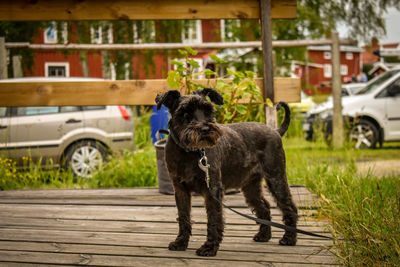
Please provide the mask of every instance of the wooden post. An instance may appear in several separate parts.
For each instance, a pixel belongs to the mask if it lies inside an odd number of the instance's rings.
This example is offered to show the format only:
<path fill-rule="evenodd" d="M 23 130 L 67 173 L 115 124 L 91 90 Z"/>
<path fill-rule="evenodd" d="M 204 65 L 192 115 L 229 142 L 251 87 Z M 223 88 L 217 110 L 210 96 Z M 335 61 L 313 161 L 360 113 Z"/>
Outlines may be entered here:
<path fill-rule="evenodd" d="M 20 55 L 14 55 L 12 58 L 13 76 L 13 78 L 18 78 L 23 77 L 22 63 L 22 56 Z"/>
<path fill-rule="evenodd" d="M 0 79 L 6 79 L 8 78 L 7 63 L 7 51 L 5 45 L 5 39 L 4 37 L 0 37 Z"/>
<path fill-rule="evenodd" d="M 310 83 L 309 82 L 310 78 L 308 77 L 310 77 L 309 72 L 309 61 L 308 50 L 306 46 L 305 53 L 305 80 L 306 88 L 308 88 Z"/>
<path fill-rule="evenodd" d="M 333 105 L 334 103 L 333 112 L 333 124 L 332 145 L 334 149 L 342 148 L 344 143 L 343 119 L 342 115 L 341 90 L 341 85 L 340 62 L 340 54 L 339 37 L 337 32 L 333 32 L 332 35 L 332 85 Z"/>
<path fill-rule="evenodd" d="M 272 43 L 271 8 L 271 0 L 260 0 L 260 12 L 262 35 L 262 40 L 263 62 L 263 85 L 264 90 L 263 92 L 264 100 L 270 99 L 274 104 L 274 94 L 273 71 L 273 66 Z M 266 124 L 275 129 L 277 124 L 276 119 L 276 109 L 273 107 L 269 107 L 265 104 L 266 116 Z"/>

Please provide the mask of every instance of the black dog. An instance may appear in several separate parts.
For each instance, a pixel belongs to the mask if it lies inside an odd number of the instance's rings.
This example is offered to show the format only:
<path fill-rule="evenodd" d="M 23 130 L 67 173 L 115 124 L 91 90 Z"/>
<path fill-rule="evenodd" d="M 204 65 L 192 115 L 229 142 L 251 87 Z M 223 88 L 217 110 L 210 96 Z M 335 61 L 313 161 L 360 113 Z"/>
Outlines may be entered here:
<path fill-rule="evenodd" d="M 292 200 L 286 176 L 285 155 L 282 145 L 281 136 L 287 131 L 290 120 L 290 111 L 287 104 L 281 102 L 278 106 L 282 105 L 285 109 L 285 119 L 280 128 L 276 130 L 272 129 L 261 123 L 237 123 L 224 125 L 216 123 L 213 117 L 214 107 L 206 98 L 207 97 L 216 104 L 223 104 L 223 97 L 216 91 L 209 88 L 195 91 L 193 95 L 182 96 L 178 91 L 169 91 L 156 97 L 157 109 L 164 105 L 169 109 L 171 116 L 169 124 L 170 134 L 166 146 L 166 161 L 169 174 L 174 186 L 176 203 L 178 211 L 179 232 L 175 241 L 169 244 L 169 250 L 186 250 L 191 232 L 191 193 L 196 192 L 204 196 L 208 220 L 207 227 L 207 241 L 195 252 L 201 256 L 215 256 L 223 237 L 224 225 L 221 204 L 213 198 L 215 197 L 221 201 L 225 190 L 231 188 L 241 188 L 247 203 L 253 210 L 258 218 L 270 220 L 270 204 L 263 198 L 262 183 L 264 178 L 270 190 L 283 214 L 283 220 L 286 225 L 296 227 L 297 219 L 297 209 Z M 198 165 L 202 148 L 208 158 L 210 182 L 210 191 L 207 185 L 205 173 Z M 271 230 L 269 226 L 261 225 L 258 233 L 253 237 L 256 242 L 267 242 L 271 237 Z M 296 245 L 296 233 L 286 231 L 279 243 L 283 245 Z"/>

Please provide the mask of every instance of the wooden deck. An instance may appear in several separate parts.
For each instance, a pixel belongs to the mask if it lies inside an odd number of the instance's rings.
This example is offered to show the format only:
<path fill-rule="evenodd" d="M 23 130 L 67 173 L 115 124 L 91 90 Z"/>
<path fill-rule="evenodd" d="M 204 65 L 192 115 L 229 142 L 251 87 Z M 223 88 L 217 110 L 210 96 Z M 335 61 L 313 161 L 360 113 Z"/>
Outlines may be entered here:
<path fill-rule="evenodd" d="M 168 251 L 167 246 L 177 235 L 177 213 L 173 196 L 161 195 L 156 188 L 143 189 L 74 190 L 6 191 L 0 192 L 0 266 L 49 265 L 145 266 L 293 266 L 312 265 L 317 266 L 334 265 L 336 259 L 328 249 L 332 242 L 302 235 L 298 235 L 298 245 L 294 247 L 282 247 L 277 244 L 283 232 L 278 229 L 273 229 L 273 239 L 267 243 L 256 243 L 252 239 L 258 228 L 256 224 L 225 209 L 226 229 L 224 239 L 216 257 L 207 258 L 195 256 L 195 250 L 204 242 L 206 233 L 206 219 L 202 198 L 198 196 L 194 196 L 192 213 L 193 227 L 193 234 L 187 251 L 181 252 Z M 292 187 L 292 192 L 300 212 L 299 228 L 318 233 L 324 233 L 325 223 L 315 220 L 312 195 L 303 187 Z M 241 194 L 227 195 L 224 202 L 229 205 L 249 214 Z M 281 222 L 280 213 L 273 204 L 273 221 Z"/>

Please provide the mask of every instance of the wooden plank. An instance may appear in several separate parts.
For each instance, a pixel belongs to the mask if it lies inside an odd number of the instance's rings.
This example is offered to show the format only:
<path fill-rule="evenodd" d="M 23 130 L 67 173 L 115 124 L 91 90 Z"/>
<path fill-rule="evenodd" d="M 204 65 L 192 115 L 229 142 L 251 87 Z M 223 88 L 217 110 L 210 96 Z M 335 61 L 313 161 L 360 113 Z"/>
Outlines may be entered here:
<path fill-rule="evenodd" d="M 146 207 L 148 206 L 153 207 L 157 206 L 166 207 L 175 207 L 176 205 L 175 200 L 173 196 L 165 196 L 158 199 L 145 197 L 143 199 L 119 198 L 87 198 L 83 199 L 77 198 L 46 198 L 42 199 L 38 198 L 26 198 L 22 199 L 18 198 L 0 198 L 0 204 L 36 204 L 59 205 L 95 205 L 99 206 L 103 205 L 108 206 L 139 206 Z M 294 201 L 299 209 L 309 209 L 315 206 L 312 196 L 302 195 L 300 196 L 293 196 Z M 239 199 L 225 198 L 224 204 L 234 208 L 237 207 L 246 207 L 244 198 Z M 192 207 L 204 207 L 204 200 L 200 197 L 195 197 L 192 201 Z M 271 196 L 265 196 L 266 199 L 272 208 L 276 208 L 277 206 Z"/>
<path fill-rule="evenodd" d="M 175 207 L 175 198 L 171 195 L 163 195 L 153 190 L 154 195 L 135 195 L 134 192 L 146 192 L 141 190 L 120 189 L 113 189 L 109 191 L 101 190 L 63 190 L 11 191 L 6 191 L 0 192 L 0 203 L 5 204 L 37 204 L 60 205 L 98 205 L 121 206 L 152 206 Z M 301 190 L 292 189 L 292 196 L 296 204 L 299 209 L 311 209 L 314 205 L 314 197 L 305 191 Z M 247 207 L 244 197 L 241 193 L 224 196 L 224 203 L 232 207 Z M 192 207 L 204 207 L 204 199 L 200 196 L 192 196 Z M 276 207 L 275 199 L 268 193 L 263 194 L 273 208 Z M 104 197 L 98 197 L 102 195 Z"/>
<path fill-rule="evenodd" d="M 79 253 L 87 255 L 133 256 L 165 258 L 170 258 L 172 253 L 173 256 L 185 259 L 201 259 L 201 257 L 195 256 L 193 250 L 185 251 L 170 252 L 164 248 L 148 248 L 144 249 L 140 247 L 117 247 L 100 245 L 64 244 L 41 244 L 30 242 L 22 242 L 21 244 L 17 244 L 9 242 L 0 242 L 0 252 L 3 247 L 5 249 L 15 251 L 25 251 L 43 252 L 68 253 Z M 262 262 L 268 260 L 268 262 L 308 263 L 321 264 L 332 264 L 332 258 L 319 255 L 290 254 L 290 257 L 281 251 L 258 253 L 238 251 L 219 251 L 214 260 L 223 261 L 236 261 L 240 262 L 245 261 L 251 261 Z"/>
<path fill-rule="evenodd" d="M 110 197 L 133 198 L 142 198 L 143 196 L 164 197 L 171 197 L 171 196 L 160 194 L 157 187 L 138 187 L 134 188 L 120 188 L 98 189 L 62 189 L 40 190 L 10 190 L 0 191 L 0 197 L 31 198 L 45 198 L 49 197 L 53 198 L 55 197 L 59 198 L 70 197 L 78 198 L 101 197 Z M 304 186 L 300 186 L 292 185 L 290 188 L 290 192 L 294 195 L 311 195 L 310 191 Z M 242 194 L 238 194 L 234 195 L 229 195 L 225 197 L 229 198 L 242 198 Z M 264 189 L 264 194 L 269 194 L 268 189 Z"/>
<path fill-rule="evenodd" d="M 60 205 L 100 205 L 123 206 L 150 206 L 175 207 L 175 198 L 171 195 L 163 195 L 159 193 L 158 188 L 131 188 L 127 189 L 93 189 L 71 190 L 22 190 L 0 191 L 0 203 L 5 204 L 37 204 Z M 315 199 L 305 187 L 291 187 L 291 193 L 296 204 L 299 209 L 309 209 L 313 208 Z M 233 195 L 225 195 L 224 200 L 225 204 L 232 207 L 247 207 L 244 197 L 242 193 L 238 193 Z M 204 207 L 204 199 L 200 196 L 192 196 L 192 207 Z M 266 199 L 270 204 L 272 208 L 276 208 L 276 203 L 267 189 L 264 189 L 264 195 Z"/>
<path fill-rule="evenodd" d="M 128 0 L 117 0 L 109 1 L 87 0 L 82 1 L 70 0 L 59 1 L 43 0 L 39 1 L 21 0 L 15 0 L 11 1 L 0 1 L 0 21 L 17 21 L 68 20 L 150 20 L 173 19 L 254 19 L 260 18 L 259 4 L 257 0 L 215 0 L 211 1 L 197 0 L 156 0 L 150 1 Z M 272 3 L 271 15 L 273 19 L 282 18 L 297 18 L 297 1 L 293 0 L 273 0 Z"/>
<path fill-rule="evenodd" d="M 63 44 L 38 44 L 26 42 L 5 42 L 5 49 L 20 48 L 27 48 L 35 50 L 161 50 L 180 49 L 184 49 L 189 46 L 194 49 L 214 49 L 237 48 L 260 48 L 262 43 L 259 41 L 239 41 L 237 42 L 208 42 L 196 43 L 192 42 L 188 43 L 148 43 L 132 44 L 134 43 L 94 44 L 71 43 Z M 296 47 L 316 45 L 332 45 L 332 39 L 320 39 L 318 40 L 280 40 L 272 41 L 272 47 Z M 357 45 L 354 40 L 346 39 L 339 40 L 341 45 Z"/>
<path fill-rule="evenodd" d="M 156 221 L 121 221 L 99 220 L 84 220 L 33 218 L 2 217 L 0 223 L 0 227 L 11 229 L 46 229 L 53 230 L 76 231 L 116 232 L 120 233 L 125 232 L 160 233 L 158 234 L 172 233 L 176 233 L 178 229 L 178 224 L 173 221 L 164 221 L 160 222 Z M 225 226 L 224 235 L 229 236 L 252 237 L 258 230 L 258 225 L 249 223 L 250 224 L 232 224 L 228 221 Z M 316 233 L 323 233 L 329 236 L 330 234 L 325 231 L 323 226 L 314 226 L 301 220 L 298 225 L 299 228 Z M 195 227 L 193 227 L 193 234 L 196 235 L 204 234 L 207 227 L 205 223 L 196 223 Z M 272 233 L 283 233 L 284 229 L 272 228 Z"/>
<path fill-rule="evenodd" d="M 189 266 L 185 259 L 175 258 L 142 257 L 141 255 L 135 256 L 94 255 L 90 254 L 72 253 L 45 253 L 25 251 L 21 252 L 17 251 L 0 251 L 0 262 L 34 263 L 43 264 L 52 264 L 83 265 L 106 266 L 133 266 L 137 267 L 160 266 Z M 209 264 L 212 266 L 234 266 L 237 261 L 219 261 L 211 259 L 190 259 L 190 266 L 204 266 Z M 259 263 L 242 261 L 247 266 L 260 266 Z"/>
<path fill-rule="evenodd" d="M 166 234 L 148 233 L 116 233 L 89 231 L 67 231 L 40 229 L 6 229 L 0 228 L 0 240 L 9 241 L 13 240 L 18 241 L 52 242 L 109 245 L 113 245 L 117 246 L 121 245 L 132 246 L 159 247 L 166 248 L 170 242 L 176 238 L 177 232 Z M 277 246 L 280 238 L 281 234 L 275 234 L 268 243 L 253 242 L 252 238 L 247 237 L 225 236 L 221 245 L 221 249 L 225 250 L 229 250 L 236 248 L 235 250 L 241 250 L 250 251 L 255 246 L 263 248 L 270 246 Z M 293 249 L 297 247 L 317 247 L 331 244 L 331 240 L 324 240 L 311 237 L 309 238 L 299 238 L 297 244 Z M 193 249 L 200 247 L 206 238 L 206 232 L 202 235 L 196 235 L 191 237 L 189 247 Z"/>
<path fill-rule="evenodd" d="M 136 255 L 138 247 L 144 251 L 149 251 L 139 246 L 127 246 L 121 245 L 117 247 L 114 247 L 110 245 L 92 244 L 77 244 L 61 243 L 43 242 L 21 241 L 0 241 L 0 250 L 8 250 L 21 251 L 25 250 L 41 252 L 76 252 L 80 252 L 87 253 L 96 249 L 95 251 L 103 251 L 106 249 L 113 252 L 112 254 L 125 254 Z M 269 245 L 265 246 L 253 246 L 258 248 L 258 250 L 247 251 L 248 248 L 243 248 L 237 247 L 233 250 L 229 251 L 222 249 L 221 250 L 218 256 L 223 256 L 218 258 L 219 260 L 231 253 L 235 253 L 239 252 L 241 254 L 244 252 L 250 255 L 244 255 L 243 261 L 251 255 L 256 255 L 257 258 L 261 253 L 265 258 L 264 254 L 275 253 L 282 253 L 282 249 L 278 246 Z M 286 251 L 286 255 L 290 256 L 293 254 L 297 254 L 305 256 L 313 254 L 320 256 L 328 256 L 332 254 L 327 251 L 319 251 L 314 247 L 306 247 L 293 247 Z M 158 255 L 161 254 L 165 254 L 165 247 L 155 247 L 148 247 L 153 249 L 153 253 Z M 182 256 L 182 254 L 188 254 L 183 252 L 178 252 L 181 254 L 173 256 Z M 114 252 L 116 248 L 121 248 L 116 253 Z M 104 254 L 110 254 L 109 252 Z"/>
<path fill-rule="evenodd" d="M 98 198 L 121 197 L 119 198 L 146 199 L 145 196 L 157 198 L 160 197 L 160 205 L 166 196 L 168 198 L 174 197 L 160 194 L 157 187 L 144 187 L 142 188 L 133 188 L 101 189 L 65 189 L 43 190 L 10 190 L 0 191 L 0 198 L 64 198 L 91 198 L 93 197 Z M 302 186 L 291 186 L 290 189 L 292 195 L 310 195 L 310 193 L 306 187 Z M 240 193 L 235 195 L 230 195 L 224 197 L 226 198 L 237 198 L 244 199 Z M 265 195 L 269 195 L 268 190 L 264 189 Z M 194 196 L 195 198 L 200 196 Z"/>
<path fill-rule="evenodd" d="M 166 80 L 160 79 L 155 79 L 151 80 L 129 80 L 107 81 L 91 81 L 69 82 L 0 82 L 0 106 L 44 106 L 87 105 L 154 105 L 156 95 L 170 90 Z M 275 101 L 296 102 L 300 101 L 300 78 L 275 78 L 276 90 L 276 96 Z M 197 80 L 201 84 L 214 87 L 216 80 Z M 257 79 L 258 86 L 262 89 L 262 79 Z"/>
<path fill-rule="evenodd" d="M 115 206 L 111 207 L 107 206 L 83 206 L 79 205 L 75 206 L 70 205 L 66 206 L 42 205 L 30 205 L 8 204 L 0 204 L 0 216 L 19 217 L 22 215 L 26 217 L 37 218 L 68 218 L 79 219 L 102 220 L 121 220 L 162 221 L 164 220 L 175 221 L 177 212 L 176 207 L 139 207 Z M 205 208 L 192 208 L 192 214 L 193 220 L 197 222 L 206 222 L 207 218 Z M 248 219 L 239 216 L 230 211 L 226 211 L 225 214 L 226 221 L 231 220 L 237 222 L 249 222 Z M 298 210 L 299 216 L 305 216 L 315 214 L 315 211 L 302 210 Z M 278 216 L 275 219 L 280 221 L 281 212 L 277 209 L 271 209 L 271 216 Z M 246 213 L 251 213 L 248 208 L 237 208 L 237 210 Z"/>
<path fill-rule="evenodd" d="M 0 250 L 5 249 L 8 247 L 17 250 L 16 248 L 13 248 L 17 243 L 21 250 L 28 250 L 27 247 L 23 246 L 25 244 L 37 244 L 42 246 L 43 251 L 50 251 L 51 248 L 44 250 L 48 243 L 54 251 L 57 247 L 62 250 L 63 244 L 72 244 L 70 243 L 81 244 L 87 246 L 113 246 L 118 247 L 147 248 L 160 248 L 166 251 L 166 246 L 168 245 L 168 241 L 162 239 L 159 244 L 154 242 L 150 244 L 146 244 L 139 241 L 137 245 L 133 244 L 132 245 L 118 244 L 98 244 L 89 242 L 87 243 L 80 243 L 78 239 L 71 243 L 57 242 L 57 243 L 50 241 L 30 241 L 30 236 L 24 240 L 0 240 Z M 270 242 L 262 244 L 255 242 L 250 239 L 246 242 L 242 242 L 241 244 L 233 244 L 223 245 L 220 251 L 262 253 L 282 253 L 282 247 L 276 244 Z M 321 249 L 316 246 L 295 246 L 284 252 L 289 256 L 293 254 L 308 255 L 314 254 L 315 255 L 331 256 L 331 252 Z M 189 249 L 194 249 L 201 245 L 201 240 L 197 241 L 191 242 Z M 170 256 L 178 256 L 173 254 Z M 9 242 L 12 245 L 8 246 Z"/>

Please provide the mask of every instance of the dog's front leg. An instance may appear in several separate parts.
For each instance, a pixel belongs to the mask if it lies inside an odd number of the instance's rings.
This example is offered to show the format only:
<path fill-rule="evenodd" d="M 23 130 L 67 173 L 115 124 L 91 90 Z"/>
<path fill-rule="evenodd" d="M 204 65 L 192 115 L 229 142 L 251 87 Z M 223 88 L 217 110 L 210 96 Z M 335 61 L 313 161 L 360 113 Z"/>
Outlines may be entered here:
<path fill-rule="evenodd" d="M 191 206 L 191 195 L 189 191 L 185 189 L 183 185 L 178 183 L 174 183 L 176 205 L 178 210 L 178 218 L 177 218 L 179 225 L 179 232 L 177 237 L 175 241 L 171 242 L 169 245 L 169 250 L 179 251 L 183 251 L 187 249 L 190 236 L 192 231 L 190 214 Z"/>
<path fill-rule="evenodd" d="M 207 220 L 208 218 L 207 227 L 207 240 L 196 252 L 197 255 L 202 256 L 214 256 L 216 255 L 223 237 L 224 224 L 222 211 L 222 207 L 221 203 L 223 197 L 223 191 L 221 185 L 216 188 L 214 187 L 211 192 L 207 190 L 205 194 L 205 203 L 207 214 Z M 217 198 L 220 202 L 218 202 L 215 198 Z M 211 193 L 216 197 L 214 198 Z"/>

